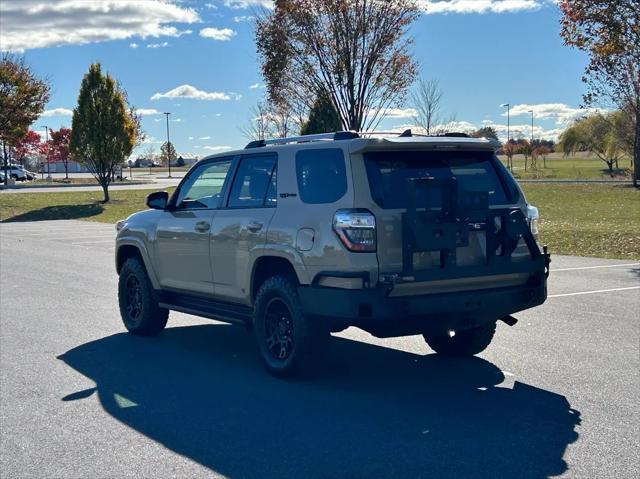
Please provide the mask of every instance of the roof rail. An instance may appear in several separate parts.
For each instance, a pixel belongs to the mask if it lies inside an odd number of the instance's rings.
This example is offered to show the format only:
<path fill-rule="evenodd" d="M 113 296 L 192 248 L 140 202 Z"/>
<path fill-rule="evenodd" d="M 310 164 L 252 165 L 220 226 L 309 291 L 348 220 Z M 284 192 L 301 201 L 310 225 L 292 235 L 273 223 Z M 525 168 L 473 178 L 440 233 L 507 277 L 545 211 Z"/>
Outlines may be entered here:
<path fill-rule="evenodd" d="M 252 141 L 245 146 L 245 149 L 257 148 L 269 145 L 280 145 L 292 143 L 300 143 L 332 140 L 334 141 L 351 139 L 359 137 L 358 133 L 351 131 L 340 131 L 333 133 L 326 133 L 280 138 L 256 140 Z"/>

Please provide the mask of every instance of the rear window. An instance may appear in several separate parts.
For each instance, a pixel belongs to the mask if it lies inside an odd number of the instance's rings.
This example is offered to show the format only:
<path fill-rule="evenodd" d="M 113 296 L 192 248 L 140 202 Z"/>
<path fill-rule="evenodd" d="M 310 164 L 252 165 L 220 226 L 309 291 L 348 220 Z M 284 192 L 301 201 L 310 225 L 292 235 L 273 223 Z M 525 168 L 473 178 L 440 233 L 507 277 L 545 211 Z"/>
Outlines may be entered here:
<path fill-rule="evenodd" d="M 394 152 L 373 152 L 364 154 L 367 173 L 372 197 L 379 206 L 385 209 L 406 208 L 408 204 L 407 190 L 407 180 L 414 178 L 434 178 L 440 180 L 456 178 L 460 189 L 472 192 L 488 192 L 489 204 L 493 205 L 509 203 L 507 194 L 494 166 L 494 157 L 492 152 L 430 151 L 398 151 Z M 433 207 L 441 207 L 441 190 L 429 191 L 417 189 L 416 206 L 428 204 Z"/>
<path fill-rule="evenodd" d="M 304 203 L 313 204 L 332 203 L 343 197 L 347 190 L 347 183 L 344 156 L 342 149 L 324 149 L 302 150 L 296 154 L 296 164 L 297 180 L 300 197 Z"/>

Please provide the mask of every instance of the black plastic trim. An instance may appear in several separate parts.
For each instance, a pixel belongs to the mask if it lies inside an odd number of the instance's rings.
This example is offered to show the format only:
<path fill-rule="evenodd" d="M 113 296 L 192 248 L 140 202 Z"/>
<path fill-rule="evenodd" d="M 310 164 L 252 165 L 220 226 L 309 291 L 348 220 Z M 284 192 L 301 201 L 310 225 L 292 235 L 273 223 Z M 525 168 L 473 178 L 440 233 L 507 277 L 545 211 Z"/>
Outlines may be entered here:
<path fill-rule="evenodd" d="M 160 299 L 159 304 L 160 307 L 230 323 L 246 325 L 250 324 L 252 320 L 253 308 L 243 305 L 218 300 L 214 300 L 206 297 L 170 291 L 160 291 L 158 294 Z"/>

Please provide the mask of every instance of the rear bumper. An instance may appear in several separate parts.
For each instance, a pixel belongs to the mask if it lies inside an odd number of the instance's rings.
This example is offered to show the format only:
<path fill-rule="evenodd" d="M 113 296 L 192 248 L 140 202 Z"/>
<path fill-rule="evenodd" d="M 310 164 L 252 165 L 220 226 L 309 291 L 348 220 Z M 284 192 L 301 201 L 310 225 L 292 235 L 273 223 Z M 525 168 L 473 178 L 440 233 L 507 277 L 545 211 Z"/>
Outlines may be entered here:
<path fill-rule="evenodd" d="M 521 286 L 416 296 L 392 297 L 387 296 L 390 290 L 388 285 L 352 290 L 311 286 L 299 287 L 299 296 L 306 314 L 326 320 L 332 330 L 340 330 L 350 326 L 356 326 L 366 330 L 377 336 L 384 337 L 417 334 L 433 328 L 444 328 L 457 330 L 466 329 L 500 319 L 516 312 L 531 308 L 543 303 L 547 298 L 546 278 L 544 274 L 532 276 L 526 284 Z"/>

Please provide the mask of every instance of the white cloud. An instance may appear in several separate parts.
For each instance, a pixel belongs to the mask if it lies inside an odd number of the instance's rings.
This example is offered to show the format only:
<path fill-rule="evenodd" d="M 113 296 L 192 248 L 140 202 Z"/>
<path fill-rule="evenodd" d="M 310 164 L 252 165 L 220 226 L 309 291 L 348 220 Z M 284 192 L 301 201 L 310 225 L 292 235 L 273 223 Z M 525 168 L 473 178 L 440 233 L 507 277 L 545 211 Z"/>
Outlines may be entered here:
<path fill-rule="evenodd" d="M 217 5 L 216 5 L 212 3 L 205 3 L 204 5 L 206 8 L 216 10 L 218 8 Z"/>
<path fill-rule="evenodd" d="M 184 121 L 180 118 L 174 118 L 176 119 L 172 119 L 169 121 L 174 122 L 180 122 Z"/>
<path fill-rule="evenodd" d="M 255 89 L 264 88 L 264 85 L 260 84 L 261 83 L 256 83 L 249 86 L 249 89 Z"/>
<path fill-rule="evenodd" d="M 385 111 L 385 118 L 409 118 L 414 117 L 417 113 L 415 109 L 411 108 L 402 109 L 400 108 L 387 108 Z M 371 116 L 378 111 L 374 109 L 370 113 Z"/>
<path fill-rule="evenodd" d="M 226 101 L 231 99 L 229 94 L 222 92 L 208 92 L 200 90 L 193 86 L 188 84 L 183 84 L 173 89 L 163 93 L 157 92 L 151 98 L 151 100 L 158 100 L 164 98 L 184 98 L 200 100 L 221 100 Z"/>
<path fill-rule="evenodd" d="M 557 125 L 565 126 L 575 120 L 588 115 L 602 110 L 594 108 L 584 109 L 574 108 L 562 103 L 548 103 L 546 104 L 523 104 L 513 105 L 510 109 L 510 115 L 514 117 L 524 115 L 530 116 L 532 110 L 534 115 L 534 119 L 554 119 Z M 506 110 L 501 115 L 507 117 Z"/>
<path fill-rule="evenodd" d="M 159 115 L 163 113 L 155 109 L 149 108 L 140 108 L 135 110 L 138 115 L 144 116 Z"/>
<path fill-rule="evenodd" d="M 165 41 L 165 42 L 160 43 L 148 44 L 147 43 L 146 48 L 156 49 L 159 48 L 163 48 L 169 46 L 169 43 Z"/>
<path fill-rule="evenodd" d="M 211 139 L 211 136 L 202 136 L 204 137 L 199 137 L 200 140 L 207 140 Z"/>
<path fill-rule="evenodd" d="M 50 110 L 46 110 L 39 116 L 42 117 L 67 116 L 72 116 L 74 112 L 70 109 L 64 108 L 55 108 Z"/>
<path fill-rule="evenodd" d="M 140 46 L 136 43 L 130 43 L 129 46 L 130 48 L 135 49 L 139 47 Z"/>
<path fill-rule="evenodd" d="M 237 9 L 245 9 L 253 7 L 262 7 L 270 9 L 273 9 L 275 3 L 271 0 L 224 0 L 224 5 L 227 7 Z"/>
<path fill-rule="evenodd" d="M 249 22 L 253 20 L 254 20 L 255 17 L 254 16 L 244 15 L 242 16 L 235 16 L 233 17 L 233 21 L 236 23 Z"/>
<path fill-rule="evenodd" d="M 234 147 L 223 145 L 220 146 L 203 146 L 202 149 L 215 152 L 224 151 L 232 149 Z"/>
<path fill-rule="evenodd" d="M 142 2 L 137 0 L 102 1 L 92 0 L 70 0 L 59 2 L 53 2 L 45 0 L 3 0 L 0 18 L 0 42 L 2 50 L 19 52 L 29 49 L 68 45 L 76 45 L 137 37 L 143 38 L 168 36 L 176 37 L 186 33 L 171 24 L 199 22 L 200 18 L 194 9 L 159 0 L 150 0 Z"/>
<path fill-rule="evenodd" d="M 435 125 L 434 130 L 438 132 L 455 132 L 470 133 L 482 127 L 491 127 L 495 129 L 501 142 L 506 142 L 508 131 L 510 139 L 517 139 L 521 138 L 528 139 L 531 137 L 531 123 L 515 124 L 512 123 L 508 128 L 506 123 L 495 123 L 489 120 L 483 120 L 479 125 L 472 122 L 464 121 L 453 121 L 445 124 Z M 557 141 L 564 128 L 556 128 L 547 130 L 539 124 L 535 124 L 533 131 L 534 138 Z M 402 124 L 392 127 L 389 131 L 400 133 L 407 129 L 411 129 L 414 134 L 426 134 L 425 130 L 414 124 Z M 382 129 L 387 130 L 387 128 Z"/>
<path fill-rule="evenodd" d="M 237 34 L 233 29 L 227 28 L 220 29 L 212 27 L 206 27 L 208 28 L 201 29 L 199 33 L 201 37 L 208 38 L 219 41 L 228 41 L 232 38 Z"/>
<path fill-rule="evenodd" d="M 417 5 L 427 14 L 457 14 L 480 13 L 502 13 L 532 10 L 538 9 L 545 3 L 549 3 L 549 0 L 419 0 Z"/>

